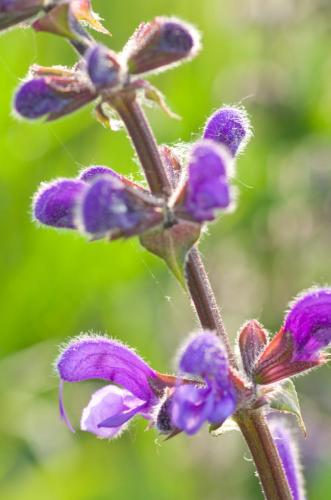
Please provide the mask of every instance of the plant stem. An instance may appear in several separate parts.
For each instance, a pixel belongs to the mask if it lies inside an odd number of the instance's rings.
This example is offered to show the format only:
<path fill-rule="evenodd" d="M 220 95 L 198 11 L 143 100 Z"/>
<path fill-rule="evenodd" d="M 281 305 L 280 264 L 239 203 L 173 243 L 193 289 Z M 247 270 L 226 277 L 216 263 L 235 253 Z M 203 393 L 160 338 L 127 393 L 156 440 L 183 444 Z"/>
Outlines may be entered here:
<path fill-rule="evenodd" d="M 251 453 L 257 469 L 263 489 L 268 500 L 291 500 L 292 496 L 287 481 L 276 447 L 264 417 L 261 411 L 242 410 L 234 416 L 244 436 Z M 133 94 L 122 94 L 113 98 L 111 103 L 117 111 L 125 124 L 142 166 L 152 193 L 158 195 L 168 195 L 171 191 L 171 185 L 161 159 L 156 141 L 144 113 Z M 214 330 L 222 339 L 226 347 L 232 367 L 236 367 L 236 362 L 210 282 L 197 248 L 191 249 L 186 268 L 186 278 L 190 294 L 202 327 L 207 329 Z"/>
<path fill-rule="evenodd" d="M 170 194 L 171 190 L 171 185 L 161 159 L 155 139 L 142 109 L 136 100 L 134 95 L 129 94 L 124 96 L 117 96 L 112 100 L 112 104 L 119 114 L 125 124 L 143 168 L 148 183 L 152 193 L 158 195 Z M 229 358 L 234 366 L 235 364 L 235 359 L 214 294 L 209 281 L 208 277 L 197 248 L 193 248 L 190 253 L 187 264 L 186 271 L 186 277 L 191 297 L 201 324 L 203 328 L 215 331 L 222 338 L 228 353 Z"/>
<path fill-rule="evenodd" d="M 282 464 L 281 463 L 278 452 L 272 437 L 265 418 L 260 410 L 246 410 L 236 414 L 235 419 L 241 430 L 252 455 L 260 480 L 265 496 L 269 500 L 291 500 L 292 498 Z"/>

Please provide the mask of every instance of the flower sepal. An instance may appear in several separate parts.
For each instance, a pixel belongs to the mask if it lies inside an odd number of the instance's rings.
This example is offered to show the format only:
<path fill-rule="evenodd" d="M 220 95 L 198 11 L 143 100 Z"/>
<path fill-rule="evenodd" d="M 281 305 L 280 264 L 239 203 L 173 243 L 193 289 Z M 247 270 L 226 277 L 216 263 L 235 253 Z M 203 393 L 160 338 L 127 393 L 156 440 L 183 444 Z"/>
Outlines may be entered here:
<path fill-rule="evenodd" d="M 306 371 L 324 364 L 327 360 L 324 354 L 320 353 L 313 359 L 305 361 L 306 360 L 295 359 L 295 345 L 292 334 L 283 328 L 273 337 L 258 359 L 252 374 L 254 382 L 258 384 L 271 384 L 296 375 L 302 372 Z"/>
<path fill-rule="evenodd" d="M 300 428 L 306 438 L 307 433 L 304 421 L 302 415 L 299 401 L 295 386 L 292 380 L 286 380 L 277 386 L 274 391 L 271 391 L 267 397 L 269 400 L 269 408 L 275 411 L 294 415 Z"/>
<path fill-rule="evenodd" d="M 247 375 L 250 376 L 254 368 L 255 363 L 258 357 L 261 353 L 268 341 L 268 334 L 261 324 L 256 320 L 250 320 L 243 325 L 240 330 L 238 336 L 238 343 L 240 351 L 243 367 Z"/>
<path fill-rule="evenodd" d="M 180 222 L 168 228 L 167 227 L 154 229 L 140 236 L 140 241 L 143 247 L 155 255 L 163 259 L 169 268 L 173 273 L 181 285 L 186 289 L 185 274 L 185 268 L 187 256 L 190 250 L 198 240 L 201 232 L 201 228 L 199 224 L 188 222 Z M 171 225 L 171 220 L 167 222 Z"/>

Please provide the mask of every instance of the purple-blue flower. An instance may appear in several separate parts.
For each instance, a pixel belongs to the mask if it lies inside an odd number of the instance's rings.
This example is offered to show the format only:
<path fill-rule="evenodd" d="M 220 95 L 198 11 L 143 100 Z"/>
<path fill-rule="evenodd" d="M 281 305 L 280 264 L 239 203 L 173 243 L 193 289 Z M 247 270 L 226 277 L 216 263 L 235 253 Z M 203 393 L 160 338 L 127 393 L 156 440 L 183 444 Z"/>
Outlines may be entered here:
<path fill-rule="evenodd" d="M 266 346 L 257 361 L 254 371 L 256 381 L 261 384 L 267 384 L 296 375 L 302 372 L 323 364 L 328 360 L 323 351 L 331 342 L 331 288 L 322 288 L 312 290 L 300 296 L 290 305 L 290 309 L 285 318 L 284 324 L 280 330 Z"/>
<path fill-rule="evenodd" d="M 96 95 L 94 91 L 82 80 L 73 72 L 71 77 L 66 75 L 61 77 L 57 75 L 38 78 L 34 78 L 23 83 L 17 90 L 14 100 L 14 110 L 22 117 L 31 120 L 37 119 L 41 117 L 46 117 L 48 121 L 58 118 L 74 111 L 95 99 Z"/>
<path fill-rule="evenodd" d="M 322 349 L 329 345 L 331 341 L 331 289 L 327 288 L 313 290 L 303 295 L 302 295 L 291 304 L 284 323 L 284 331 L 291 333 L 294 344 L 294 348 L 293 361 L 308 361 L 316 359 Z"/>
<path fill-rule="evenodd" d="M 60 414 L 72 430 L 71 425 L 64 409 L 63 398 L 63 382 L 80 382 L 86 380 L 99 379 L 112 383 L 94 393 L 88 405 L 83 411 L 81 419 L 81 428 L 102 437 L 110 438 L 119 435 L 135 415 L 139 414 L 156 426 L 161 433 L 168 433 L 183 431 L 190 435 L 198 431 L 205 421 L 220 425 L 236 410 L 236 393 L 230 377 L 230 369 L 222 342 L 212 333 L 204 332 L 198 334 L 190 341 L 182 355 L 179 369 L 195 377 L 188 379 L 162 374 L 154 370 L 130 348 L 117 341 L 104 337 L 94 337 L 88 336 L 75 338 L 63 351 L 56 362 L 56 368 L 60 378 Z"/>
<path fill-rule="evenodd" d="M 191 435 L 198 431 L 204 422 L 221 425 L 227 418 L 233 414 L 236 408 L 236 393 L 230 377 L 229 365 L 225 349 L 220 340 L 216 335 L 210 332 L 203 332 L 195 336 L 188 344 L 182 354 L 179 363 L 179 367 L 182 372 L 197 377 L 196 385 L 185 384 L 176 388 L 172 398 L 171 409 L 173 426 Z"/>
<path fill-rule="evenodd" d="M 120 78 L 121 68 L 115 54 L 103 45 L 98 44 L 91 47 L 86 54 L 86 69 L 90 79 L 96 89 L 101 89 L 106 87 L 108 89 L 114 87 L 120 83 Z"/>
<path fill-rule="evenodd" d="M 233 157 L 243 150 L 248 142 L 252 134 L 249 119 L 247 113 L 243 108 L 229 107 L 222 107 L 213 114 L 208 120 L 205 126 L 203 137 L 217 142 L 227 147 L 230 151 Z"/>
<path fill-rule="evenodd" d="M 57 361 L 56 366 L 61 382 L 79 382 L 87 380 L 100 379 L 119 386 L 109 385 L 94 393 L 88 405 L 83 412 L 81 422 L 81 428 L 102 437 L 111 438 L 120 433 L 137 413 L 151 420 L 153 408 L 159 400 L 151 388 L 150 382 L 157 379 L 157 374 L 146 362 L 131 349 L 119 342 L 105 337 L 83 337 L 74 340 L 65 348 Z M 67 421 L 61 393 L 60 400 L 60 406 L 62 417 Z"/>
<path fill-rule="evenodd" d="M 180 204 L 178 209 L 181 209 L 179 213 L 185 217 L 185 212 L 191 220 L 198 222 L 202 222 L 214 219 L 216 210 L 225 210 L 229 208 L 233 200 L 232 191 L 229 182 L 229 174 L 231 169 L 232 163 L 231 159 L 224 148 L 208 140 L 204 140 L 195 144 L 192 149 L 189 161 L 187 179 L 184 189 L 184 193 L 181 193 L 179 200 Z"/>
<path fill-rule="evenodd" d="M 200 38 L 199 34 L 194 27 L 176 18 L 157 17 L 149 23 L 142 23 L 124 48 L 123 53 L 127 62 L 129 73 L 134 75 L 144 73 L 155 70 L 162 70 L 179 63 L 180 61 L 190 59 L 196 55 L 200 47 Z"/>
<path fill-rule="evenodd" d="M 272 418 L 269 422 L 272 435 L 274 439 L 285 473 L 290 488 L 293 496 L 293 500 L 305 500 L 306 497 L 303 486 L 303 478 L 297 448 L 294 439 L 293 434 L 284 421 L 282 420 Z"/>
<path fill-rule="evenodd" d="M 2 30 L 15 25 L 30 18 L 34 16 L 44 9 L 44 0 L 0 0 L 0 30 Z"/>
<path fill-rule="evenodd" d="M 60 179 L 49 183 L 43 183 L 35 195 L 33 205 L 33 214 L 35 219 L 39 222 L 46 225 L 58 228 L 76 229 L 75 218 L 75 207 L 85 188 L 85 184 L 83 181 L 71 179 Z"/>
<path fill-rule="evenodd" d="M 159 204 L 152 196 L 148 194 L 138 185 L 118 174 L 112 169 L 102 166 L 92 166 L 82 171 L 77 179 L 60 179 L 47 184 L 43 183 L 35 195 L 33 205 L 33 214 L 35 219 L 42 224 L 58 228 L 79 229 L 95 238 L 107 235 L 113 238 L 131 236 L 142 232 L 163 222 L 163 215 Z"/>

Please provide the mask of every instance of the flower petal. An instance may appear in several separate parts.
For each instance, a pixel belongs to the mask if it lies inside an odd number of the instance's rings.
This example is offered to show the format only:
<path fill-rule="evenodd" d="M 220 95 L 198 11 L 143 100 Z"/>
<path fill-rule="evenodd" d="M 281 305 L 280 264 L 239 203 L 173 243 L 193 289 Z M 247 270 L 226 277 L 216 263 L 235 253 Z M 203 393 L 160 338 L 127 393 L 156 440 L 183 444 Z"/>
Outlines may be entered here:
<path fill-rule="evenodd" d="M 129 420 L 134 414 L 138 412 L 141 405 L 146 403 L 125 390 L 112 385 L 108 385 L 93 394 L 88 405 L 83 411 L 81 421 L 81 429 L 95 434 L 100 437 L 107 438 L 113 438 L 118 436 L 126 429 Z M 101 424 L 111 418 L 118 418 L 117 424 L 110 426 L 105 426 Z M 131 412 L 130 416 L 122 421 L 118 417 L 126 415 Z"/>
<path fill-rule="evenodd" d="M 154 395 L 149 385 L 148 380 L 156 377 L 154 370 L 148 365 L 131 349 L 117 341 L 101 337 L 83 337 L 72 341 L 60 356 L 57 362 L 57 369 L 62 380 L 70 382 L 79 382 L 85 380 L 96 379 L 100 379 L 113 382 L 122 386 L 138 398 L 144 401 L 149 401 L 153 399 Z"/>
<path fill-rule="evenodd" d="M 210 396 L 210 388 L 201 388 L 191 385 L 182 385 L 176 389 L 171 401 L 172 423 L 175 427 L 186 432 L 187 434 L 192 435 L 196 433 L 207 419 L 213 405 L 213 400 Z"/>
<path fill-rule="evenodd" d="M 331 288 L 314 289 L 298 298 L 291 306 L 284 323 L 284 332 L 291 332 L 294 345 L 294 356 L 293 361 L 307 361 L 314 360 L 318 355 L 319 351 L 328 345 L 331 341 Z"/>
<path fill-rule="evenodd" d="M 43 224 L 59 228 L 64 228 L 75 229 L 74 216 L 77 203 L 85 188 L 85 183 L 79 180 L 61 179 L 50 183 L 43 183 L 35 195 L 33 203 L 33 214 L 36 220 Z"/>
<path fill-rule="evenodd" d="M 243 108 L 229 107 L 223 107 L 218 110 L 210 117 L 205 126 L 203 137 L 206 139 L 210 139 L 226 146 L 231 152 L 232 156 L 236 156 L 238 152 L 243 150 L 248 142 L 252 134 L 249 119 L 247 113 Z"/>
<path fill-rule="evenodd" d="M 100 44 L 96 44 L 87 51 L 86 58 L 86 67 L 90 80 L 97 89 L 107 88 L 108 89 L 114 87 L 120 83 L 121 67 L 115 53 L 106 47 Z"/>
<path fill-rule="evenodd" d="M 186 345 L 180 358 L 179 365 L 181 371 L 194 375 L 197 375 L 209 381 L 215 381 L 221 384 L 228 380 L 229 372 L 229 365 L 227 355 L 224 347 L 221 341 L 214 333 L 206 331 L 195 335 Z"/>
<path fill-rule="evenodd" d="M 201 222 L 215 219 L 215 209 L 227 209 L 231 204 L 232 198 L 231 189 L 229 183 L 228 175 L 231 164 L 231 159 L 225 150 L 211 141 L 201 141 L 195 145 L 192 151 L 188 169 L 188 178 L 186 188 L 184 203 L 184 207 L 194 221 Z"/>

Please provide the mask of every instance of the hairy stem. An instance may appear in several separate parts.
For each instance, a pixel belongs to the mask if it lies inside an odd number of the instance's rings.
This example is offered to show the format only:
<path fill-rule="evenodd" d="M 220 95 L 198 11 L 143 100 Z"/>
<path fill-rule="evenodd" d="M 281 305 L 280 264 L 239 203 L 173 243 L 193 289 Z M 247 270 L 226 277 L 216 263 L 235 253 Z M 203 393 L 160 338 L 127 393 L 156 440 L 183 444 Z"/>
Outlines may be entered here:
<path fill-rule="evenodd" d="M 236 421 L 239 426 L 249 448 L 257 470 L 265 496 L 269 500 L 291 500 L 292 497 L 281 461 L 276 447 L 264 416 L 260 410 L 251 411 L 247 410 L 239 413 L 235 416 Z"/>
<path fill-rule="evenodd" d="M 279 456 L 263 414 L 259 411 L 242 410 L 236 414 L 235 418 L 244 436 L 250 450 L 258 472 L 267 500 L 291 500 L 292 496 L 287 481 Z M 118 112 L 124 123 L 137 153 L 152 193 L 159 195 L 168 195 L 171 191 L 171 186 L 161 159 L 156 141 L 144 113 L 134 95 L 128 94 L 112 98 L 111 103 Z M 236 367 L 236 362 L 211 285 L 197 248 L 191 249 L 186 268 L 186 278 L 190 295 L 201 324 L 203 328 L 215 330 L 222 339 L 226 347 L 232 366 Z"/>

